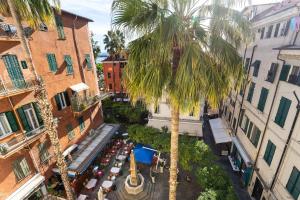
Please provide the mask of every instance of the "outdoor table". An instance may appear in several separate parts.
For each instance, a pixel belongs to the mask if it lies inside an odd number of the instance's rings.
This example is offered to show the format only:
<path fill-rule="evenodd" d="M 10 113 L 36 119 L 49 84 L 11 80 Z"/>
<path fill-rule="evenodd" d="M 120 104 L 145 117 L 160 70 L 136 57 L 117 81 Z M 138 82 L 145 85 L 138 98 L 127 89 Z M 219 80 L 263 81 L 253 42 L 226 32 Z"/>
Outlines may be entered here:
<path fill-rule="evenodd" d="M 102 189 L 103 187 L 104 191 L 108 192 L 111 188 L 113 184 L 113 182 L 111 181 L 105 180 L 102 184 Z"/>
<path fill-rule="evenodd" d="M 110 171 L 112 175 L 113 174 L 114 175 L 118 175 L 120 171 L 120 168 L 118 167 L 112 167 Z"/>
<path fill-rule="evenodd" d="M 126 159 L 126 156 L 122 155 L 118 155 L 120 156 L 117 156 L 117 160 L 118 160 L 122 161 Z"/>
<path fill-rule="evenodd" d="M 77 199 L 78 200 L 83 200 L 87 199 L 87 195 L 80 194 Z"/>
<path fill-rule="evenodd" d="M 105 158 L 101 160 L 101 163 L 107 163 L 111 160 L 109 158 Z"/>
<path fill-rule="evenodd" d="M 97 179 L 93 179 L 89 180 L 89 181 L 86 185 L 85 187 L 88 189 L 91 189 L 95 187 L 97 183 Z"/>

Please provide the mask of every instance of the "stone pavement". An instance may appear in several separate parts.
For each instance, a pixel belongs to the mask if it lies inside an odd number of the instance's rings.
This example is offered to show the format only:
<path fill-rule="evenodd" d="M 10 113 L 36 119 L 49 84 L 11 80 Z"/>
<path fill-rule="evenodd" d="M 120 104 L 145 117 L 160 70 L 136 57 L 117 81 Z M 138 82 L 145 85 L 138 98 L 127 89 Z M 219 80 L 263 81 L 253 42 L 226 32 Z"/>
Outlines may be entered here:
<path fill-rule="evenodd" d="M 214 144 L 214 140 L 211 132 L 209 128 L 208 121 L 205 121 L 203 125 L 203 136 L 204 142 L 210 146 L 213 151 L 218 157 L 219 158 L 217 162 L 226 172 L 231 179 L 233 184 L 234 189 L 237 195 L 240 200 L 251 200 L 251 199 L 248 193 L 241 183 L 240 178 L 237 173 L 234 172 L 227 157 L 228 156 L 219 156 L 217 153 L 217 151 Z"/>

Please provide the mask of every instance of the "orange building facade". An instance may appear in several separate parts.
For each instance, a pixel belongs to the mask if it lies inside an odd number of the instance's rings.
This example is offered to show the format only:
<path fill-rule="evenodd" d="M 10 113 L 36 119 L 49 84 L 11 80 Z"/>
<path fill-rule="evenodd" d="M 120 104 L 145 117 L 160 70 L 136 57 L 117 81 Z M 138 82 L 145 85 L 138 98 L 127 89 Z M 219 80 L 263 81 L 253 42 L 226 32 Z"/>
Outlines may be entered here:
<path fill-rule="evenodd" d="M 44 127 L 34 95 L 35 80 L 31 72 L 28 68 L 20 42 L 11 19 L 0 17 L 0 136 L 0 200 L 9 199 L 33 199 L 37 196 L 43 196 L 47 194 L 45 183 L 52 174 L 52 170 L 55 166 L 55 158 L 47 132 Z M 97 129 L 103 122 L 101 103 L 97 83 L 95 63 L 91 46 L 88 24 L 92 20 L 62 10 L 62 15 L 56 15 L 56 27 L 41 26 L 40 30 L 31 31 L 24 25 L 26 32 L 28 29 L 28 40 L 37 74 L 44 80 L 49 100 L 52 104 L 54 117 L 58 127 L 58 134 L 62 151 L 84 139 L 91 129 Z"/>
<path fill-rule="evenodd" d="M 122 82 L 123 70 L 127 63 L 127 60 L 123 59 L 120 59 L 112 61 L 110 57 L 106 58 L 108 59 L 102 61 L 103 65 L 104 80 L 105 86 L 105 91 L 107 92 L 111 92 L 119 94 L 126 93 L 125 87 L 124 86 Z"/>

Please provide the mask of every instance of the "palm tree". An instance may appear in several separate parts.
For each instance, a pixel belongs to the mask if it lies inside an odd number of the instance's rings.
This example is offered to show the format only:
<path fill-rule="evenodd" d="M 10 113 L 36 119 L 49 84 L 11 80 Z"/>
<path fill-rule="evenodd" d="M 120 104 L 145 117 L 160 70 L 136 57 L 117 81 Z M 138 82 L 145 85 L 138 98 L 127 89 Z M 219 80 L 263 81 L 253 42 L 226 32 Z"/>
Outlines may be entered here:
<path fill-rule="evenodd" d="M 250 36 L 249 22 L 239 12 L 232 9 L 240 0 L 212 0 L 208 1 L 190 0 L 114 0 L 112 6 L 112 22 L 114 26 L 138 37 L 129 43 L 129 58 L 125 73 L 124 81 L 126 88 L 133 103 L 142 98 L 147 105 L 159 101 L 163 93 L 167 95 L 170 103 L 171 113 L 171 134 L 169 196 L 170 200 L 176 200 L 177 174 L 179 113 L 187 113 L 193 110 L 199 110 L 201 101 L 206 98 L 211 105 L 216 107 L 220 100 L 224 98 L 236 80 L 241 79 L 238 75 L 242 68 L 242 61 L 236 49 Z"/>
<path fill-rule="evenodd" d="M 33 28 L 37 28 L 43 23 L 50 25 L 54 24 L 54 11 L 51 5 L 49 0 L 28 0 L 24 1 L 20 0 L 0 0 L 0 13 L 5 16 L 11 16 L 13 19 L 17 30 L 17 34 L 21 41 L 21 45 L 24 51 L 25 58 L 28 64 L 29 68 L 33 74 L 36 80 L 37 84 L 35 91 L 35 96 L 37 100 L 39 106 L 41 110 L 41 115 L 43 119 L 46 130 L 48 134 L 56 156 L 57 161 L 57 165 L 60 170 L 66 193 L 69 200 L 74 199 L 73 195 L 68 178 L 67 171 L 67 166 L 63 157 L 61 149 L 57 132 L 57 124 L 53 117 L 52 110 L 52 106 L 49 101 L 45 86 L 42 80 L 38 75 L 33 62 L 29 44 L 24 32 L 23 27 L 21 22 L 25 21 Z M 60 0 L 52 0 L 51 2 L 55 9 L 59 12 L 60 4 Z"/>
<path fill-rule="evenodd" d="M 125 38 L 122 32 L 118 30 L 114 31 L 108 31 L 108 32 L 104 37 L 105 51 L 106 49 L 108 53 L 112 60 L 113 66 L 112 68 L 113 72 L 114 94 L 115 92 L 115 81 L 114 64 L 114 60 L 120 58 L 120 54 L 123 49 L 124 49 L 125 45 Z"/>

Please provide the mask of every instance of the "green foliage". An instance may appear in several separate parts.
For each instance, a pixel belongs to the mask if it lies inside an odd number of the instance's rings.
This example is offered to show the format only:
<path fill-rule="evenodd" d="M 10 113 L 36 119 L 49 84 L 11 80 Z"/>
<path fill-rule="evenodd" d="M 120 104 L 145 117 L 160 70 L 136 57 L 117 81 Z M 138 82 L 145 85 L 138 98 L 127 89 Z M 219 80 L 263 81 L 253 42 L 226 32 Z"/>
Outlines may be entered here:
<path fill-rule="evenodd" d="M 107 123 L 111 123 L 132 124 L 137 124 L 135 123 L 141 124 L 145 124 L 145 120 L 143 119 L 148 116 L 148 112 L 145 107 L 141 104 L 138 104 L 134 106 L 127 102 L 114 102 L 110 99 L 107 99 L 102 102 L 104 117 L 104 121 Z"/>
<path fill-rule="evenodd" d="M 108 31 L 106 35 L 104 35 L 104 39 L 103 42 L 105 45 L 105 50 L 107 50 L 108 54 L 114 58 L 118 57 L 121 52 L 125 47 L 125 39 L 124 34 L 119 30 L 115 30 L 117 31 Z"/>
<path fill-rule="evenodd" d="M 97 43 L 100 43 L 93 38 L 95 37 L 94 33 L 91 33 L 91 41 L 93 52 L 95 62 L 101 52 L 101 50 L 99 44 Z M 97 68 L 98 70 L 98 65 Z"/>
<path fill-rule="evenodd" d="M 217 200 L 217 196 L 218 196 L 216 191 L 212 190 L 211 191 L 210 189 L 206 191 L 201 193 L 201 194 L 198 198 L 197 200 Z"/>
<path fill-rule="evenodd" d="M 97 71 L 99 74 L 103 74 L 103 64 L 101 63 L 97 63 L 96 65 Z"/>

